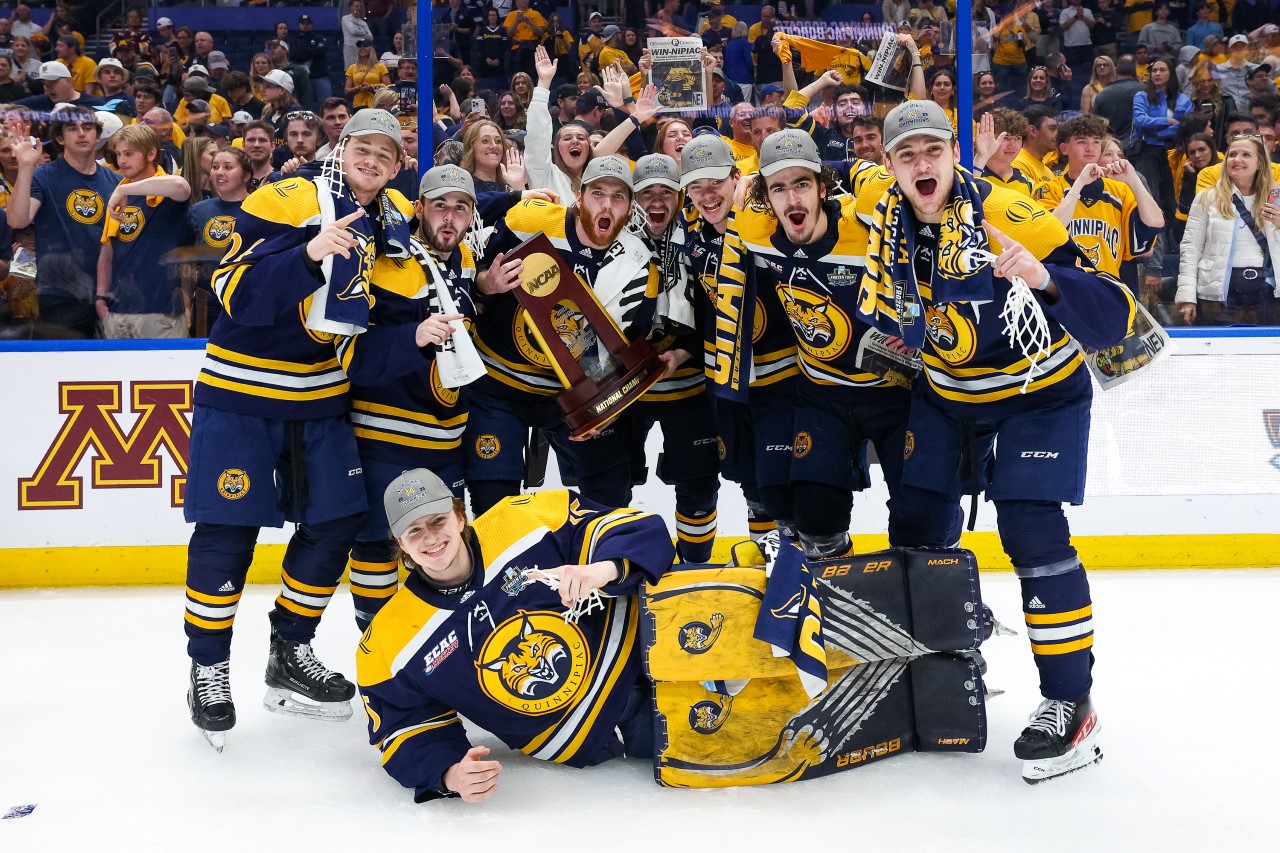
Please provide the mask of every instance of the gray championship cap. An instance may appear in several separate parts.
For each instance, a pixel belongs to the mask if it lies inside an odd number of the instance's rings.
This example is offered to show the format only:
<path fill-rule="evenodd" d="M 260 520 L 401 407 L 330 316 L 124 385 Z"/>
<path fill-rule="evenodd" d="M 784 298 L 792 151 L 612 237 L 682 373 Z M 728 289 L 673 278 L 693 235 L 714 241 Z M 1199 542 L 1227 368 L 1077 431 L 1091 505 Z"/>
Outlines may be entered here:
<path fill-rule="evenodd" d="M 724 138 L 717 134 L 705 134 L 696 137 L 681 150 L 681 182 L 683 187 L 687 187 L 692 182 L 703 179 L 721 180 L 729 177 L 736 166 L 736 162 L 732 152 Z"/>
<path fill-rule="evenodd" d="M 932 100 L 906 101 L 890 111 L 884 120 L 883 139 L 884 148 L 887 153 L 911 136 L 923 135 L 942 140 L 951 140 L 954 135 L 953 127 L 942 107 Z"/>
<path fill-rule="evenodd" d="M 821 171 L 822 163 L 817 147 L 812 138 L 807 132 L 793 128 L 788 128 L 768 136 L 762 146 L 759 157 L 759 170 L 761 175 L 767 178 L 785 169 L 799 167 L 816 173 Z"/>
<path fill-rule="evenodd" d="M 473 177 L 457 165 L 447 164 L 431 168 L 423 176 L 420 183 L 420 197 L 428 199 L 436 199 L 453 192 L 462 192 L 475 202 L 476 198 Z"/>
<path fill-rule="evenodd" d="M 358 111 L 346 124 L 341 132 L 339 142 L 343 142 L 349 138 L 376 135 L 381 135 L 393 141 L 397 150 L 397 156 L 403 156 L 401 127 L 397 119 L 386 110 L 367 108 Z"/>
<path fill-rule="evenodd" d="M 615 155 L 608 155 L 594 158 L 589 161 L 584 169 L 580 184 L 584 187 L 593 182 L 604 179 L 615 179 L 620 181 L 630 190 L 632 186 L 632 172 L 623 159 Z"/>
<path fill-rule="evenodd" d="M 392 536 L 398 539 L 412 523 L 427 516 L 450 512 L 453 506 L 454 495 L 438 476 L 428 469 L 416 468 L 402 473 L 389 484 L 384 493 L 384 509 L 389 523 Z"/>
<path fill-rule="evenodd" d="M 650 186 L 659 185 L 665 186 L 677 191 L 680 191 L 680 169 L 675 160 L 667 155 L 659 154 L 652 154 L 641 157 L 636 163 L 633 172 L 633 191 L 637 193 Z"/>

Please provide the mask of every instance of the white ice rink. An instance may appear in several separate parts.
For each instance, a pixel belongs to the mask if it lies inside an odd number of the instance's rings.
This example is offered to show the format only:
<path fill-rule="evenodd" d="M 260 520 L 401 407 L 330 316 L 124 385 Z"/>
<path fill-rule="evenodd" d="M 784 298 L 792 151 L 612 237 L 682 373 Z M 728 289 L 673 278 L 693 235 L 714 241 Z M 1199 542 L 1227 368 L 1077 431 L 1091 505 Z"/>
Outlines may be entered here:
<path fill-rule="evenodd" d="M 359 713 L 344 724 L 314 722 L 268 714 L 261 706 L 272 588 L 250 587 L 239 610 L 231 677 L 239 718 L 222 755 L 214 754 L 190 723 L 184 700 L 188 668 L 182 629 L 181 589 L 0 591 L 0 814 L 18 804 L 38 804 L 30 817 L 0 821 L 1 853 L 45 851 L 342 851 L 450 853 L 465 850 L 632 850 L 730 853 L 741 850 L 1050 851 L 1280 851 L 1280 725 L 1275 602 L 1280 599 L 1280 570 L 1222 572 L 1093 573 L 1092 582 L 1097 624 L 1095 690 L 1105 760 L 1093 768 L 1033 788 L 1022 782 L 1010 745 L 1039 699 L 1012 574 L 983 575 L 985 598 L 1021 635 L 988 642 L 989 685 L 1009 691 L 989 703 L 991 742 L 983 755 L 908 755 L 821 779 L 781 786 L 697 791 L 659 788 L 647 763 L 628 760 L 589 770 L 572 770 L 511 754 L 482 732 L 472 736 L 494 747 L 505 765 L 496 797 L 478 806 L 452 800 L 419 805 L 381 770 Z M 356 634 L 349 596 L 342 590 L 330 607 L 316 644 L 323 661 L 353 676 Z"/>

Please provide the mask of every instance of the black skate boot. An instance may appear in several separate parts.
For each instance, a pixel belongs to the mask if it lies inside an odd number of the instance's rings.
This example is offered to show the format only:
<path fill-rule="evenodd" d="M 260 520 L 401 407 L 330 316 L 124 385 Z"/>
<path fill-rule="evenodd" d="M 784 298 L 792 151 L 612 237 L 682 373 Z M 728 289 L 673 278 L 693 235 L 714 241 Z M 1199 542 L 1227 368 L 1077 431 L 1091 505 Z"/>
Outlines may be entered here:
<path fill-rule="evenodd" d="M 234 706 L 229 688 L 229 660 L 209 666 L 202 666 L 193 661 L 190 674 L 190 684 L 187 698 L 192 720 L 212 747 L 220 754 L 225 744 L 225 732 L 234 727 L 236 718 Z"/>
<path fill-rule="evenodd" d="M 350 701 L 355 696 L 355 686 L 340 674 L 330 670 L 319 661 L 310 645 L 283 639 L 273 631 L 269 658 L 265 679 L 268 687 L 263 706 L 271 712 L 322 720 L 343 721 L 353 716 Z"/>
<path fill-rule="evenodd" d="M 1088 693 L 1074 702 L 1045 699 L 1031 718 L 1031 723 L 1014 743 L 1015 756 L 1023 760 L 1023 779 L 1030 784 L 1035 784 L 1085 767 L 1100 761 L 1104 755 L 1097 743 L 1099 727 L 1096 713 L 1093 709 Z"/>

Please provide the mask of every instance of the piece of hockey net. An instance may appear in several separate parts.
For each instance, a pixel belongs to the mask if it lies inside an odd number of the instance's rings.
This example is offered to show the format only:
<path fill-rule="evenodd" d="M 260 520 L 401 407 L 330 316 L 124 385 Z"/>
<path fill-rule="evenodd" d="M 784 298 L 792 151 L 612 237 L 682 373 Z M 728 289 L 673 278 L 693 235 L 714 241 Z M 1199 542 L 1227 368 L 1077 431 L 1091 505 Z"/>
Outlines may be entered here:
<path fill-rule="evenodd" d="M 581 618 L 597 611 L 605 609 L 604 595 L 597 589 L 593 589 L 585 596 L 575 599 L 562 617 L 567 623 L 576 624 Z M 540 582 L 552 589 L 558 591 L 560 586 L 560 579 L 541 569 L 534 568 L 523 571 L 523 574 L 528 580 Z"/>
<path fill-rule="evenodd" d="M 1026 281 L 1021 276 L 1014 276 L 1000 318 L 1005 321 L 1004 333 L 1012 347 L 1020 351 L 1029 363 L 1020 393 L 1025 394 L 1036 374 L 1045 372 L 1040 362 L 1049 355 L 1051 342 L 1050 330 L 1043 309 Z"/>

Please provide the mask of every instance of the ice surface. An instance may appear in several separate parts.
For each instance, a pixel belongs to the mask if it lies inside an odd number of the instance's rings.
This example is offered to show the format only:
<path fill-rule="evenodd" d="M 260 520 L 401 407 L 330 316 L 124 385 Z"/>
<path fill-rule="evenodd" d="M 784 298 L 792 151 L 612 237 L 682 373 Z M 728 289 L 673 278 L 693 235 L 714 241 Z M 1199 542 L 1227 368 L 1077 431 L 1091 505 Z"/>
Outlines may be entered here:
<path fill-rule="evenodd" d="M 1280 848 L 1276 641 L 1274 603 L 1280 599 L 1280 571 L 1096 573 L 1092 576 L 1097 632 L 1096 698 L 1105 760 L 1098 766 L 1034 788 L 1022 782 L 1010 745 L 1038 701 L 1035 672 L 1021 623 L 1016 582 L 1010 574 L 983 575 L 986 599 L 1019 636 L 988 643 L 989 685 L 1009 691 L 989 703 L 991 741 L 984 755 L 907 755 L 819 780 L 769 787 L 698 791 L 659 788 L 645 762 L 627 760 L 579 771 L 514 755 L 484 733 L 475 740 L 492 746 L 505 765 L 496 797 L 476 806 L 453 800 L 419 805 L 382 771 L 360 715 L 343 724 L 272 716 L 261 708 L 272 588 L 252 587 L 240 605 L 231 679 L 239 718 L 222 755 L 214 754 L 189 721 L 185 700 L 188 664 L 182 630 L 183 595 L 178 589 L 0 591 L 0 813 L 23 802 L 39 804 L 32 816 L 0 822 L 0 851 L 371 851 L 531 850 L 550 841 L 562 850 L 731 851 L 747 850 L 918 851 L 1274 851 Z M 322 661 L 353 676 L 356 630 L 344 589 L 331 605 L 316 644 Z"/>

